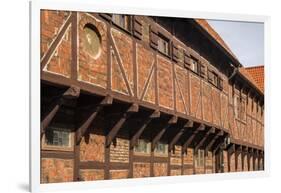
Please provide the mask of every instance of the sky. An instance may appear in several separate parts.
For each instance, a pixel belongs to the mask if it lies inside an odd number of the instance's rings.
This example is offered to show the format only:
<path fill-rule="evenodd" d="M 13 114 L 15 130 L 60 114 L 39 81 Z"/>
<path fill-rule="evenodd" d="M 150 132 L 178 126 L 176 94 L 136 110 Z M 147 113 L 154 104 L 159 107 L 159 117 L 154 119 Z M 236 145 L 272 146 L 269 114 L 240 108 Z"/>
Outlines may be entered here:
<path fill-rule="evenodd" d="M 209 23 L 222 38 L 230 48 L 235 55 L 243 66 L 247 67 L 260 65 L 264 65 L 264 24 L 262 23 L 243 22 L 215 20 L 208 20 Z"/>

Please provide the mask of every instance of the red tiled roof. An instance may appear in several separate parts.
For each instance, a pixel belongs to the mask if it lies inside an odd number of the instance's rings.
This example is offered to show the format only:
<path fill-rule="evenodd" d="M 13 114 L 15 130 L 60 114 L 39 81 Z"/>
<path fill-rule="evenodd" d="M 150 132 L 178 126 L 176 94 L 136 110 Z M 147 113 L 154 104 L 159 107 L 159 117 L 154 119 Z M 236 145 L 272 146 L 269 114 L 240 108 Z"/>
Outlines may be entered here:
<path fill-rule="evenodd" d="M 245 68 L 246 70 L 251 76 L 255 81 L 261 90 L 264 91 L 264 66 L 262 65 L 260 66 L 249 67 Z"/>
<path fill-rule="evenodd" d="M 264 93 L 264 67 L 262 66 L 257 66 L 255 67 L 249 67 L 247 68 L 241 67 L 238 69 L 240 73 L 241 74 L 247 79 L 251 82 L 253 83 L 253 85 L 263 93 Z M 195 19 L 196 22 L 206 31 L 233 57 L 239 62 L 238 58 L 237 58 L 228 46 L 220 36 L 209 24 L 205 19 Z"/>
<path fill-rule="evenodd" d="M 240 61 L 237 58 L 228 46 L 220 36 L 209 24 L 205 19 L 195 19 L 196 22 L 205 30 L 220 44 L 223 48 L 227 50 L 227 52 L 238 61 Z"/>

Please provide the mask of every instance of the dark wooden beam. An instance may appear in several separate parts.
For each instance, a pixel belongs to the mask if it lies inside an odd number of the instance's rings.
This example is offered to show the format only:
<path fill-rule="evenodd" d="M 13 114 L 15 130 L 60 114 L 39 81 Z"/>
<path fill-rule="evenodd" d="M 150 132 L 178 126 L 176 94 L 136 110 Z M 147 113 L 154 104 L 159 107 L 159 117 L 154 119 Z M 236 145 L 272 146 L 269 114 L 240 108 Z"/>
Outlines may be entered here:
<path fill-rule="evenodd" d="M 223 135 L 219 137 L 219 138 L 214 144 L 212 147 L 213 151 L 213 154 L 216 154 L 217 150 L 219 150 L 219 148 L 225 149 L 223 148 L 226 148 L 221 146 L 225 143 L 225 138 L 230 135 L 228 133 L 224 133 Z"/>
<path fill-rule="evenodd" d="M 165 125 L 156 135 L 152 140 L 151 147 L 152 151 L 154 151 L 156 145 L 164 134 L 167 129 L 173 124 L 176 124 L 177 122 L 177 118 L 178 117 L 172 116 Z"/>
<path fill-rule="evenodd" d="M 195 123 L 191 120 L 188 120 L 186 124 L 183 126 L 186 128 L 192 128 L 194 124 Z"/>
<path fill-rule="evenodd" d="M 61 98 L 59 98 L 56 102 L 54 106 L 51 110 L 45 117 L 41 123 L 41 137 L 44 132 L 45 134 L 46 129 L 55 116 L 58 111 L 65 100 L 71 99 L 75 99 L 79 97 L 80 95 L 80 88 L 73 86 L 72 86 L 63 93 Z"/>
<path fill-rule="evenodd" d="M 140 107 L 136 104 L 132 104 L 122 115 L 122 116 L 112 128 L 109 132 L 106 137 L 106 146 L 109 147 L 112 141 L 116 136 L 118 132 L 126 121 L 131 115 L 133 113 L 134 113 L 138 112 L 139 108 Z"/>
<path fill-rule="evenodd" d="M 171 151 L 176 143 L 177 143 L 180 138 L 184 133 L 186 129 L 187 128 L 181 128 L 177 134 L 173 137 L 168 146 L 168 151 Z"/>
<path fill-rule="evenodd" d="M 84 135 L 90 126 L 93 122 L 97 115 L 103 108 L 104 106 L 111 105 L 113 101 L 113 99 L 110 95 L 106 95 L 108 96 L 104 97 L 102 101 L 94 107 L 93 108 L 92 113 L 91 111 L 90 115 L 85 121 L 76 131 L 76 144 L 80 143 L 81 140 Z"/>
<path fill-rule="evenodd" d="M 193 141 L 195 137 L 196 137 L 199 132 L 199 131 L 203 131 L 205 129 L 205 125 L 201 124 L 200 124 L 197 129 L 195 129 L 191 135 L 183 145 L 182 148 L 182 153 L 183 155 L 186 151 L 188 147 Z"/>
<path fill-rule="evenodd" d="M 130 148 L 132 148 L 136 145 L 137 141 L 145 129 L 148 125 L 153 119 L 161 117 L 160 116 L 160 111 L 155 111 L 149 115 L 142 123 L 142 124 L 136 133 L 131 137 L 130 144 Z"/>
<path fill-rule="evenodd" d="M 216 129 L 213 127 L 211 127 L 211 129 L 210 127 L 204 136 L 198 143 L 199 144 L 195 145 L 194 149 L 195 153 L 199 148 L 201 148 L 206 139 L 210 136 L 208 135 L 215 133 Z"/>
<path fill-rule="evenodd" d="M 219 137 L 220 137 L 225 133 L 222 131 L 218 131 L 217 133 L 210 142 L 210 143 L 206 145 L 205 151 L 207 151 L 208 152 L 212 147 Z"/>

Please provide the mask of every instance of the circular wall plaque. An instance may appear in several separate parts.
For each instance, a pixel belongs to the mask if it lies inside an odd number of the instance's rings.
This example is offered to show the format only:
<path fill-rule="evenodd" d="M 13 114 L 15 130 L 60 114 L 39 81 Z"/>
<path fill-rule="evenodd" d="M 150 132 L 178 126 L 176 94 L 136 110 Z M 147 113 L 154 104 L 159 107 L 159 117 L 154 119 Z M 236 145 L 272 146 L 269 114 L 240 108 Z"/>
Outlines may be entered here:
<path fill-rule="evenodd" d="M 97 29 L 94 25 L 90 24 L 86 24 L 83 30 L 84 30 L 83 43 L 85 49 L 91 56 L 95 58 L 95 59 L 99 57 L 101 50 L 101 37 Z"/>

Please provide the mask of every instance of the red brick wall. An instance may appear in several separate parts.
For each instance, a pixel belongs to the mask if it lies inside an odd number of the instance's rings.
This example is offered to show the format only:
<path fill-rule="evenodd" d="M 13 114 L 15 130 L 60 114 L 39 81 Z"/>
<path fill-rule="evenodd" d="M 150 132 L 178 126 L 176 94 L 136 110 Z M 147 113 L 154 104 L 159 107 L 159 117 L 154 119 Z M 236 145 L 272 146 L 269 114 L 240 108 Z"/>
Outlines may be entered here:
<path fill-rule="evenodd" d="M 80 161 L 95 161 L 104 162 L 104 154 L 105 138 L 104 136 L 95 134 L 90 134 L 87 136 L 82 138 L 80 145 Z"/>
<path fill-rule="evenodd" d="M 173 79 L 172 66 L 171 62 L 163 57 L 159 56 L 158 58 L 157 56 L 158 74 L 158 79 L 159 89 L 159 93 L 161 93 L 159 96 L 159 104 L 164 107 L 172 109 L 174 108 L 173 99 L 174 101 L 173 90 Z"/>
<path fill-rule="evenodd" d="M 201 88 L 200 83 L 200 79 L 194 75 L 190 74 L 190 93 L 191 91 L 190 97 L 191 115 L 199 119 L 203 118 L 202 117 L 201 95 L 200 90 Z"/>
<path fill-rule="evenodd" d="M 81 181 L 86 181 L 103 180 L 104 178 L 104 170 L 102 169 L 81 169 L 79 173 L 79 177 Z"/>
<path fill-rule="evenodd" d="M 128 163 L 129 161 L 129 140 L 120 138 L 116 138 L 116 142 L 114 145 L 113 142 L 110 146 L 110 162 L 123 162 Z"/>
<path fill-rule="evenodd" d="M 154 60 L 153 54 L 152 52 L 145 48 L 140 44 L 137 44 L 137 62 L 137 68 L 138 76 L 137 74 L 138 82 L 138 93 L 139 99 L 144 91 L 144 88 L 145 84 L 148 79 L 150 71 L 152 68 L 155 58 Z M 154 72 L 153 74 L 150 81 L 149 86 L 144 97 L 144 100 L 153 103 L 155 103 L 155 80 L 154 82 L 155 77 Z"/>
<path fill-rule="evenodd" d="M 128 178 L 128 174 L 129 174 L 128 170 L 110 170 L 110 179 L 121 179 Z"/>
<path fill-rule="evenodd" d="M 224 168 L 224 172 L 228 172 L 228 155 L 227 151 L 223 151 L 223 158 Z"/>
<path fill-rule="evenodd" d="M 133 177 L 136 178 L 145 177 L 149 177 L 150 175 L 150 163 L 142 163 L 136 162 L 134 163 L 133 164 Z"/>
<path fill-rule="evenodd" d="M 50 183 L 65 182 L 72 181 L 73 179 L 73 160 L 71 159 L 65 159 L 47 158 L 42 158 L 41 161 L 41 183 Z"/>
<path fill-rule="evenodd" d="M 205 173 L 213 173 L 213 169 L 214 165 L 213 160 L 213 155 L 211 151 L 208 151 L 206 156 L 205 159 L 206 160 L 205 163 Z"/>
<path fill-rule="evenodd" d="M 154 172 L 153 170 L 155 178 L 157 176 L 166 176 L 168 175 L 167 170 L 168 172 L 167 167 L 168 164 L 167 163 L 154 163 Z"/>
<path fill-rule="evenodd" d="M 171 165 L 181 165 L 182 160 L 181 157 L 181 146 L 176 145 L 175 147 L 175 151 L 173 151 L 171 152 L 171 156 L 170 161 Z"/>
<path fill-rule="evenodd" d="M 78 62 L 79 60 L 78 69 L 78 80 L 92 84 L 100 86 L 105 88 L 106 86 L 107 74 L 107 51 L 108 53 L 107 46 L 107 29 L 105 23 L 93 17 L 83 13 L 81 13 L 78 18 L 79 18 L 78 32 L 79 40 L 79 47 Z M 83 32 L 84 26 L 89 23 L 97 27 L 101 37 L 101 47 L 102 51 L 101 52 L 100 57 L 96 58 L 97 59 L 94 58 L 88 53 L 83 44 L 84 33 Z"/>

